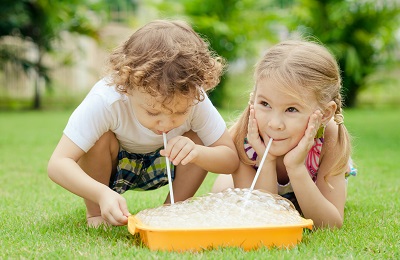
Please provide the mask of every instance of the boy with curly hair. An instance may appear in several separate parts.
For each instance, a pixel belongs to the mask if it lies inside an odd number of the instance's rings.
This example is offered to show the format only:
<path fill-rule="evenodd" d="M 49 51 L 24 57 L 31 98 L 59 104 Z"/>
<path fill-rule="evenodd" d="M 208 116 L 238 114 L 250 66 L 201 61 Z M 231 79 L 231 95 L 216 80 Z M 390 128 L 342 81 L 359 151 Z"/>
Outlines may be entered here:
<path fill-rule="evenodd" d="M 109 56 L 109 74 L 99 81 L 72 114 L 64 130 L 63 134 L 48 163 L 48 174 L 52 180 L 66 189 L 84 199 L 87 210 L 87 222 L 89 226 L 97 227 L 102 224 L 125 225 L 130 214 L 125 199 L 121 194 L 128 190 L 152 190 L 167 184 L 166 161 L 163 156 L 168 157 L 171 163 L 171 173 L 173 181 L 174 197 L 176 201 L 184 200 L 194 195 L 208 172 L 229 174 L 235 171 L 239 164 L 238 156 L 233 142 L 227 130 L 225 122 L 207 96 L 207 92 L 216 86 L 224 69 L 224 60 L 211 51 L 208 45 L 189 25 L 182 21 L 157 20 L 147 24 L 138 30 Z M 168 143 L 167 148 L 163 147 L 163 133 L 167 134 Z M 168 195 L 165 203 L 171 202 Z"/>

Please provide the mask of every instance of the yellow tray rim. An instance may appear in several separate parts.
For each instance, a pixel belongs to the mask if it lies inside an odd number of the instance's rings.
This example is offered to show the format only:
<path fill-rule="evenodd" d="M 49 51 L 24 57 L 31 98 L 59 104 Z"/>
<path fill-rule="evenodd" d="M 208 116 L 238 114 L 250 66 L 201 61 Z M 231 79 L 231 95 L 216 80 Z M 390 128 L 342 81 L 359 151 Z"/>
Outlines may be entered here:
<path fill-rule="evenodd" d="M 230 227 L 185 227 L 181 228 L 155 227 L 149 226 L 141 222 L 135 215 L 128 216 L 128 227 L 129 231 L 133 234 L 140 230 L 147 231 L 169 232 L 167 231 L 181 231 L 185 232 L 192 231 L 204 231 L 211 230 L 215 231 L 238 230 L 247 230 L 282 229 L 303 228 L 307 228 L 311 230 L 313 227 L 313 220 L 309 219 L 302 218 L 302 222 L 297 224 L 279 225 L 274 225 L 252 226 Z"/>

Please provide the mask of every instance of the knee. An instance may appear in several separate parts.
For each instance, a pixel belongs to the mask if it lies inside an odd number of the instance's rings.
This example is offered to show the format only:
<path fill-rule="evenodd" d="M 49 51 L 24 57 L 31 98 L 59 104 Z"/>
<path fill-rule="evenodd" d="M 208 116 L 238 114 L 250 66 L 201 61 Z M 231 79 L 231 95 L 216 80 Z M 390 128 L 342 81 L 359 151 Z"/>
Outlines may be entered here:
<path fill-rule="evenodd" d="M 217 193 L 229 188 L 234 188 L 234 185 L 232 177 L 230 174 L 219 174 L 215 181 L 211 190 L 212 193 Z"/>
<path fill-rule="evenodd" d="M 183 136 L 190 138 L 194 143 L 200 145 L 204 145 L 202 141 L 197 134 L 197 133 L 191 130 L 183 134 Z"/>
<path fill-rule="evenodd" d="M 116 168 L 119 149 L 119 144 L 113 132 L 109 131 L 104 134 L 100 137 L 89 151 L 78 160 L 78 165 L 88 174 L 92 177 L 97 180 L 101 180 L 101 182 L 106 184 L 109 180 L 109 176 Z"/>
<path fill-rule="evenodd" d="M 109 151 L 113 155 L 117 155 L 119 150 L 119 143 L 114 133 L 110 131 L 109 131 L 105 133 L 96 141 L 96 142 L 92 148 L 87 152 L 89 153 L 93 153 Z"/>

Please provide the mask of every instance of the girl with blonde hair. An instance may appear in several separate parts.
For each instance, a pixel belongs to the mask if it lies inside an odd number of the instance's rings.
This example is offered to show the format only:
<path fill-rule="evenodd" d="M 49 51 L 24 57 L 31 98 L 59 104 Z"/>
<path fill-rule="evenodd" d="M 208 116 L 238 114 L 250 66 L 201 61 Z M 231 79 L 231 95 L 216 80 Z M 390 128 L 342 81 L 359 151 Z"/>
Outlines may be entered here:
<path fill-rule="evenodd" d="M 346 177 L 355 172 L 350 163 L 351 146 L 349 133 L 346 129 L 342 112 L 341 79 L 338 65 L 332 54 L 322 45 L 302 40 L 288 40 L 271 47 L 256 65 L 254 90 L 251 92 L 249 104 L 241 116 L 230 130 L 241 161 L 238 170 L 231 175 L 219 176 L 214 185 L 213 191 L 218 191 L 230 187 L 246 188 L 250 187 L 267 144 L 272 137 L 272 143 L 254 189 L 260 189 L 284 196 L 292 201 L 306 218 L 312 218 L 316 227 L 341 227 L 343 223 L 346 194 Z"/>

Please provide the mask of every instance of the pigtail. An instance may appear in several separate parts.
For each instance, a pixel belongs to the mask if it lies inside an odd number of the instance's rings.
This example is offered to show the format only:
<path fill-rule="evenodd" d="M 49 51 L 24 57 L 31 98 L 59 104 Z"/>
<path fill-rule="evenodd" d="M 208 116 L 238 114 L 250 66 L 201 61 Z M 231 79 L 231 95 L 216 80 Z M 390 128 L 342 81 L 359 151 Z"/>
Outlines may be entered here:
<path fill-rule="evenodd" d="M 250 105 L 254 104 L 253 95 L 253 91 L 250 95 L 250 100 L 248 105 L 237 121 L 230 129 L 231 134 L 240 159 L 244 164 L 250 165 L 254 165 L 255 162 L 250 159 L 247 155 L 244 149 L 244 139 L 246 138 L 248 130 L 249 117 L 250 113 Z"/>
<path fill-rule="evenodd" d="M 338 144 L 341 149 L 339 149 L 340 153 L 336 156 L 337 160 L 333 163 L 331 172 L 325 177 L 325 181 L 328 176 L 333 176 L 346 173 L 349 167 L 349 161 L 351 153 L 351 139 L 347 129 L 344 124 L 344 118 L 342 108 L 342 98 L 339 92 L 338 97 L 334 98 L 334 102 L 338 105 L 334 115 L 334 120 L 338 127 Z"/>

